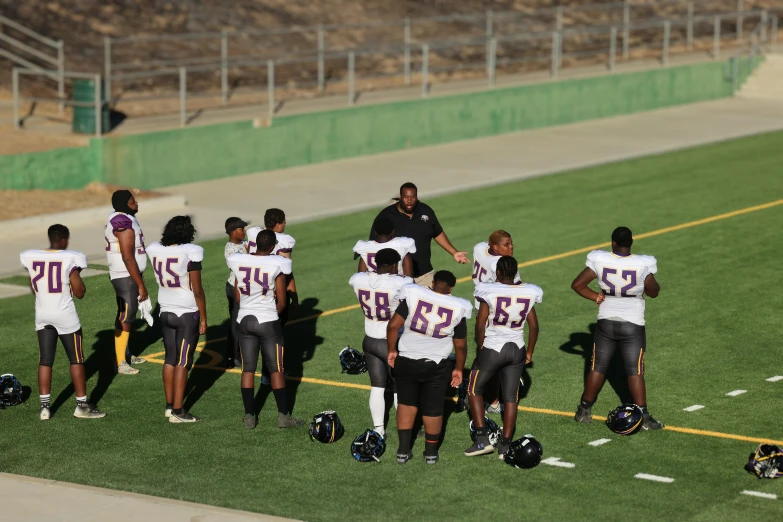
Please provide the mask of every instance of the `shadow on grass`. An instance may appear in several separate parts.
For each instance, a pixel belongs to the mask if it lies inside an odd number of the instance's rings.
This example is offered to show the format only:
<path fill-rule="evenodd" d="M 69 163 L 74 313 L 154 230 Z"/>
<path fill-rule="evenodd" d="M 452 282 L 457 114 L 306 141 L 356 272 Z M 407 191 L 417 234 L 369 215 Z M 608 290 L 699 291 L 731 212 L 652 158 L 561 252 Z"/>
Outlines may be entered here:
<path fill-rule="evenodd" d="M 205 349 L 195 353 L 194 368 L 190 371 L 186 385 L 183 406 L 186 410 L 190 410 L 204 395 L 225 373 L 219 365 L 220 360 L 215 361 L 216 355 L 212 354 L 224 352 L 220 345 L 222 341 L 225 346 L 226 340 L 215 342 L 216 340 L 225 338 L 228 330 L 228 324 L 224 322 L 220 325 L 208 327 L 207 331 L 201 340 L 206 342 Z M 237 384 L 237 397 L 239 393 Z"/>

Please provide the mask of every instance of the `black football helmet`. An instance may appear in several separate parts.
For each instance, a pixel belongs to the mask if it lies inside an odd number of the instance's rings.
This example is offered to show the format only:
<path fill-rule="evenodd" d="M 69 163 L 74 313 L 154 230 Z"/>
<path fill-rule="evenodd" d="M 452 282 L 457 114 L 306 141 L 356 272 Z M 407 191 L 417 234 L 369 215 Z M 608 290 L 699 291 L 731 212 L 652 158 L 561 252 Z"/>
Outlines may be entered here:
<path fill-rule="evenodd" d="M 325 411 L 315 415 L 309 427 L 309 435 L 312 441 L 318 440 L 323 443 L 333 443 L 340 439 L 344 433 L 344 428 L 336 412 L 331 411 Z"/>
<path fill-rule="evenodd" d="M 755 474 L 759 479 L 766 478 L 779 478 L 783 477 L 783 448 L 774 445 L 766 444 L 760 444 L 755 451 L 749 456 L 749 461 L 745 466 L 746 471 Z"/>
<path fill-rule="evenodd" d="M 20 382 L 13 374 L 0 375 L 0 405 L 5 406 L 13 406 L 22 403 L 22 398 L 23 390 Z"/>
<path fill-rule="evenodd" d="M 340 363 L 341 363 L 343 373 L 354 374 L 361 374 L 366 372 L 366 363 L 364 354 L 348 346 L 339 352 Z"/>
<path fill-rule="evenodd" d="M 634 434 L 640 431 L 644 422 L 643 413 L 640 407 L 634 404 L 623 404 L 610 412 L 607 418 L 606 423 L 610 430 L 617 434 L 626 436 Z"/>
<path fill-rule="evenodd" d="M 492 420 L 485 416 L 484 421 L 488 437 L 492 446 L 497 447 L 501 434 L 501 428 Z M 477 435 L 473 420 L 471 420 L 469 424 L 470 434 L 471 439 L 474 443 L 476 440 L 476 435 Z"/>
<path fill-rule="evenodd" d="M 372 429 L 368 429 L 363 433 L 355 438 L 351 445 L 351 453 L 354 458 L 360 462 L 380 462 L 380 457 L 384 454 L 386 447 L 385 440 L 379 433 Z"/>
<path fill-rule="evenodd" d="M 541 462 L 543 453 L 543 447 L 537 440 L 530 435 L 527 435 L 511 443 L 507 452 L 503 457 L 504 461 L 513 467 L 527 469 L 535 467 Z"/>

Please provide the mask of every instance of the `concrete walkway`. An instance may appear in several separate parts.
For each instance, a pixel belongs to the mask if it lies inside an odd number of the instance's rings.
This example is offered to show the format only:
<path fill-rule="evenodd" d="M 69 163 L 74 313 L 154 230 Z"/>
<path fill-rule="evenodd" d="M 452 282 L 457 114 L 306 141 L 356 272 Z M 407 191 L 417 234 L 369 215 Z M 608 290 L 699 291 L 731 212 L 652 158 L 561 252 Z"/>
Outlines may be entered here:
<path fill-rule="evenodd" d="M 135 521 L 156 522 L 282 522 L 292 520 L 288 519 L 198 504 L 69 483 L 0 473 L 0 491 L 3 491 L 2 510 L 5 518 L 27 522 L 77 521 L 82 522 L 103 522 L 109 520 L 113 522 Z"/>
<path fill-rule="evenodd" d="M 441 194 L 663 152 L 775 130 L 783 129 L 783 103 L 772 100 L 732 98 L 617 117 L 415 149 L 170 187 L 165 192 L 184 195 L 187 205 L 185 212 L 193 216 L 200 240 L 224 237 L 223 222 L 233 214 L 260 224 L 265 208 L 273 206 L 284 208 L 290 222 L 299 222 L 384 205 L 395 194 L 402 182 L 413 181 L 419 186 L 422 199 Z M 18 253 L 26 249 L 45 247 L 46 240 L 44 227 L 39 230 L 30 228 L 20 229 L 19 235 L 0 238 L 0 274 L 20 273 Z M 71 248 L 85 252 L 92 261 L 104 263 L 103 219 L 71 227 Z M 145 212 L 145 201 L 140 201 L 139 219 L 148 241 L 157 240 L 163 226 L 174 212 Z M 66 216 L 52 215 L 48 221 L 69 224 Z"/>

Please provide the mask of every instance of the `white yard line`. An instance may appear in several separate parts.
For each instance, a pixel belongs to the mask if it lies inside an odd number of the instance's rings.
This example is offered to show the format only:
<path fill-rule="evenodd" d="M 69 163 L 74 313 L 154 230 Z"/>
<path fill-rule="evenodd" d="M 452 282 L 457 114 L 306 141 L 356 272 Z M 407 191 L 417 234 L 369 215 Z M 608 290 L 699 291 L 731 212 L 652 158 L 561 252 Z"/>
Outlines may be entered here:
<path fill-rule="evenodd" d="M 748 490 L 744 490 L 740 493 L 742 494 L 757 497 L 768 499 L 776 500 L 778 495 L 774 494 L 761 492 Z"/>
<path fill-rule="evenodd" d="M 782 380 L 783 380 L 783 376 L 775 376 L 765 379 L 766 381 L 771 382 L 776 382 Z"/>
<path fill-rule="evenodd" d="M 588 445 L 595 447 L 603 445 L 609 442 L 611 442 L 611 439 L 602 438 L 588 443 Z"/>
<path fill-rule="evenodd" d="M 684 411 L 691 412 L 699 410 L 705 408 L 705 406 L 701 405 L 694 405 L 684 408 Z"/>
<path fill-rule="evenodd" d="M 666 477 L 654 475 L 643 473 L 639 473 L 634 476 L 634 478 L 647 480 L 665 483 L 670 483 L 675 482 L 673 478 Z"/>
<path fill-rule="evenodd" d="M 554 457 L 549 458 L 541 461 L 544 465 L 545 464 L 558 467 L 569 468 L 575 468 L 575 463 L 563 462 L 559 459 L 561 458 Z"/>
<path fill-rule="evenodd" d="M 747 392 L 747 390 L 736 390 L 726 393 L 727 396 L 731 396 L 734 397 L 743 394 Z"/>

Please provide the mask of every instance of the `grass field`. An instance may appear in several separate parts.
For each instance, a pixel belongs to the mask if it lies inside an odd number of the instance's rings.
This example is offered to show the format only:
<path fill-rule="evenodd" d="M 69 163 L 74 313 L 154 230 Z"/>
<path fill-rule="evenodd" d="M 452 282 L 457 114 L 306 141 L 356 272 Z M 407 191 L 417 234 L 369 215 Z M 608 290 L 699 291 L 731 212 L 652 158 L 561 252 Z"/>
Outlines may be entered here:
<path fill-rule="evenodd" d="M 36 385 L 37 344 L 34 333 L 32 296 L 0 301 L 0 371 L 13 373 L 34 390 L 28 403 L 0 412 L 0 426 L 5 442 L 0 458 L 0 471 L 88 484 L 309 520 L 466 520 L 481 516 L 491 520 L 596 520 L 617 517 L 639 520 L 783 520 L 783 501 L 741 495 L 744 489 L 783 495 L 783 481 L 759 481 L 742 469 L 758 438 L 783 442 L 783 383 L 764 380 L 783 373 L 779 342 L 783 335 L 781 281 L 783 203 L 729 214 L 783 199 L 783 132 L 426 200 L 435 208 L 453 243 L 466 251 L 498 227 L 512 232 L 523 278 L 544 288 L 544 302 L 537 307 L 541 330 L 527 396 L 522 399 L 516 435 L 532 433 L 542 442 L 545 456 L 576 464 L 573 469 L 541 465 L 532 470 L 516 470 L 492 457 L 465 458 L 461 451 L 470 444 L 466 414 L 450 415 L 438 466 L 424 466 L 421 443 L 414 448 L 414 460 L 402 467 L 395 462 L 394 410 L 387 454 L 380 464 L 360 464 L 349 457 L 350 441 L 372 423 L 367 406 L 369 377 L 341 375 L 337 352 L 346 345 L 361 346 L 363 318 L 359 310 L 349 309 L 292 324 L 286 331 L 286 367 L 292 377 L 304 376 L 303 382 L 289 380 L 295 415 L 309 419 L 323 409 L 337 409 L 347 429 L 345 438 L 330 446 L 310 442 L 305 431 L 275 429 L 276 410 L 268 387 L 260 387 L 263 405 L 257 430 L 244 430 L 238 374 L 219 370 L 227 319 L 224 286 L 227 274 L 220 241 L 205 242 L 204 274 L 210 325 L 205 346 L 191 375 L 187 405 L 204 420 L 199 424 L 178 426 L 166 423 L 159 364 L 147 363 L 136 378 L 112 375 L 114 295 L 107 277 L 89 278 L 86 300 L 77 303 L 84 330 L 89 379 L 88 390 L 109 415 L 103 421 L 80 421 L 71 417 L 74 401 L 63 351 L 58 352 L 52 396 L 56 410 L 51 422 L 39 422 Z M 569 283 L 583 267 L 587 247 L 604 243 L 617 225 L 628 225 L 638 238 L 633 251 L 657 256 L 662 294 L 647 304 L 647 380 L 650 412 L 673 429 L 618 438 L 599 421 L 580 426 L 570 418 L 579 400 L 596 314 L 595 307 L 572 292 Z M 288 227 L 297 242 L 294 264 L 305 316 L 347 307 L 356 302 L 347 281 L 356 266 L 350 250 L 355 241 L 366 236 L 375 210 Z M 144 326 L 131 335 L 133 353 L 162 352 L 159 329 Z M 608 382 L 593 411 L 603 415 L 619 403 L 618 393 Z M 460 278 L 470 276 L 469 266 L 458 266 L 440 249 L 434 259 L 436 267 L 452 269 Z M 633 479 L 638 472 L 674 478 L 673 484 Z M 466 281 L 455 287 L 455 295 L 470 297 L 473 285 Z M 611 438 L 608 444 L 592 448 L 589 441 Z M 696 403 L 706 407 L 693 413 L 682 410 Z M 725 394 L 737 388 L 748 392 L 734 397 Z"/>

